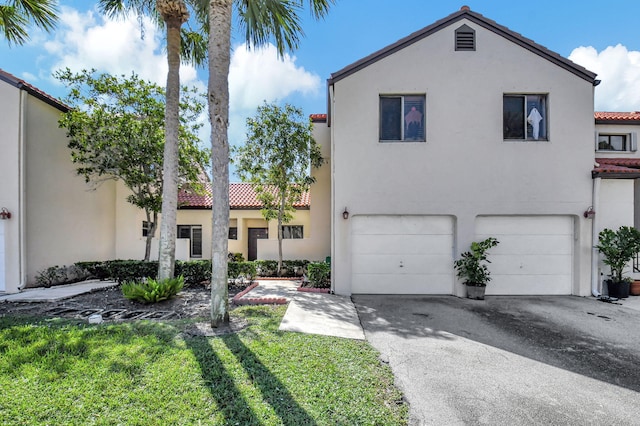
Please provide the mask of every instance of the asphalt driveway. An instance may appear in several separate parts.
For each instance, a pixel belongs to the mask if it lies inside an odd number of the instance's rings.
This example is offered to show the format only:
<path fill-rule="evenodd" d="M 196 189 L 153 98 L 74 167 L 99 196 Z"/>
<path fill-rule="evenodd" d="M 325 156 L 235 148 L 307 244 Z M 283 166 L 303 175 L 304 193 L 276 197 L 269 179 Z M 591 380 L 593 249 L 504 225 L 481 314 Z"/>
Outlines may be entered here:
<path fill-rule="evenodd" d="M 570 297 L 489 297 L 484 302 L 450 297 L 434 297 L 359 295 L 353 297 L 368 341 L 381 352 L 381 356 L 393 369 L 397 382 L 411 405 L 410 425 L 460 425 L 465 424 L 522 425 L 640 425 L 640 312 L 588 298 Z"/>

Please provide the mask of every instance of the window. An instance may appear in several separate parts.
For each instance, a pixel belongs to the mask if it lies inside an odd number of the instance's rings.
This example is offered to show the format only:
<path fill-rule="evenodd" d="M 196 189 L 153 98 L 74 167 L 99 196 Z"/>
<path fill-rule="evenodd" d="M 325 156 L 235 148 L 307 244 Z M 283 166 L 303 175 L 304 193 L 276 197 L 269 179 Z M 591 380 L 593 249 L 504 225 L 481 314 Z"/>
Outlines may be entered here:
<path fill-rule="evenodd" d="M 425 141 L 425 95 L 413 95 L 409 96 L 380 96 L 380 141 Z"/>
<path fill-rule="evenodd" d="M 201 225 L 177 225 L 177 238 L 182 239 L 190 239 L 190 257 L 194 258 L 198 258 L 202 257 L 202 229 Z"/>
<path fill-rule="evenodd" d="M 237 240 L 237 227 L 230 227 L 229 230 L 228 239 L 233 240 Z"/>
<path fill-rule="evenodd" d="M 547 99 L 547 95 L 503 95 L 503 135 L 505 140 L 548 140 Z"/>
<path fill-rule="evenodd" d="M 597 143 L 597 151 L 637 151 L 636 133 L 632 133 L 630 134 L 598 134 Z"/>
<path fill-rule="evenodd" d="M 282 226 L 283 238 L 286 239 L 302 239 L 303 237 L 303 226 L 291 225 L 284 225 Z"/>
<path fill-rule="evenodd" d="M 455 51 L 475 51 L 475 32 L 472 28 L 465 24 L 455 30 Z"/>
<path fill-rule="evenodd" d="M 147 221 L 143 221 L 142 224 L 142 235 L 143 237 L 147 237 L 151 228 L 151 223 Z"/>

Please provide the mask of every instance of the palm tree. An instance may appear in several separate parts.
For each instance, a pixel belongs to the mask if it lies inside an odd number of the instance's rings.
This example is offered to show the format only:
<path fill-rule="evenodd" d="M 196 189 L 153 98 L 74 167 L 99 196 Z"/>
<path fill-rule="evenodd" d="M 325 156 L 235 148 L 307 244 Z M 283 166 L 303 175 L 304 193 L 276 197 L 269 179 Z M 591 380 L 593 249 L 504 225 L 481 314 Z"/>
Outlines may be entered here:
<path fill-rule="evenodd" d="M 3 34 L 9 45 L 14 44 L 21 45 L 30 39 L 27 30 L 31 23 L 48 32 L 54 28 L 58 20 L 57 13 L 56 0 L 4 0 L 0 6 L 0 30 Z"/>
<path fill-rule="evenodd" d="M 212 186 L 213 208 L 211 303 L 211 326 L 216 327 L 229 319 L 228 310 L 227 266 L 229 213 L 229 152 L 228 133 L 229 101 L 228 78 L 230 64 L 232 11 L 235 4 L 240 24 L 244 29 L 246 41 L 253 47 L 265 45 L 273 38 L 279 54 L 283 55 L 285 51 L 296 49 L 303 33 L 298 12 L 304 7 L 305 0 L 185 0 L 194 12 L 197 22 L 208 35 L 208 61 L 209 69 L 208 92 L 209 115 L 211 126 L 212 164 L 213 178 Z M 112 15 L 121 15 L 131 10 L 139 14 L 155 16 L 154 0 L 100 0 L 101 9 Z M 200 42 L 205 40 L 197 31 L 187 32 L 182 31 L 182 50 L 189 54 L 189 59 L 197 63 L 205 58 Z M 318 19 L 324 17 L 335 0 L 307 0 L 314 18 Z M 173 245 L 162 243 L 162 231 L 160 246 L 175 250 L 175 221 L 173 226 Z M 184 0 L 156 0 L 161 2 L 186 4 Z M 164 204 L 165 193 L 163 193 L 163 225 L 167 220 Z M 170 207 L 173 213 L 176 207 Z"/>
<path fill-rule="evenodd" d="M 229 148 L 228 137 L 229 97 L 228 80 L 230 61 L 230 47 L 232 8 L 234 2 L 238 8 L 238 14 L 245 29 L 245 36 L 252 46 L 265 45 L 273 36 L 280 56 L 287 50 L 298 48 L 299 38 L 303 33 L 297 11 L 303 7 L 304 0 L 209 0 L 209 38 L 208 53 L 209 69 L 208 92 L 209 115 L 211 126 L 212 168 L 213 176 L 212 187 L 213 209 L 211 301 L 211 326 L 216 327 L 229 320 L 228 309 L 227 265 L 229 214 Z M 308 0 L 313 16 L 317 19 L 325 16 L 334 0 Z"/>
<path fill-rule="evenodd" d="M 157 21 L 161 18 L 166 28 L 168 71 L 166 89 L 165 126 L 165 140 L 163 166 L 162 217 L 160 229 L 158 279 L 172 278 L 174 274 L 177 225 L 179 126 L 180 81 L 179 72 L 181 57 L 181 49 L 184 45 L 189 60 L 194 63 L 203 63 L 204 39 L 192 31 L 182 31 L 182 26 L 190 17 L 185 0 L 100 0 L 99 6 L 109 16 L 126 15 L 131 11 L 139 15 L 150 15 Z M 204 1 L 192 1 L 191 4 L 196 7 L 197 16 L 202 16 L 201 8 Z"/>

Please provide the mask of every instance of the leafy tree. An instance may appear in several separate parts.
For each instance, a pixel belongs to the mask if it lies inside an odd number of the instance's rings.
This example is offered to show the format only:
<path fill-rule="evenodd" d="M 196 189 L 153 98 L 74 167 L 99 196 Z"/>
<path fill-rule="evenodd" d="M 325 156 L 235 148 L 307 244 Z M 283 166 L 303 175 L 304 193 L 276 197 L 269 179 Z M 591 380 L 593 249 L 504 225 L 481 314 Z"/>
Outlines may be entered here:
<path fill-rule="evenodd" d="M 247 143 L 235 149 L 234 161 L 239 175 L 243 181 L 250 182 L 263 205 L 262 214 L 267 221 L 274 219 L 278 220 L 278 275 L 281 275 L 282 257 L 283 224 L 290 222 L 295 211 L 294 205 L 315 180 L 310 174 L 311 167 L 320 167 L 323 162 L 319 147 L 312 136 L 312 122 L 302 114 L 302 110 L 287 104 L 283 107 L 265 103 L 257 109 L 256 117 L 247 119 Z"/>
<path fill-rule="evenodd" d="M 208 11 L 209 39 L 208 50 L 209 76 L 208 91 L 209 118 L 211 125 L 211 140 L 213 176 L 212 185 L 213 209 L 211 304 L 211 326 L 216 327 L 222 322 L 228 322 L 227 254 L 228 250 L 229 202 L 229 145 L 228 141 L 229 97 L 228 81 L 230 61 L 232 5 L 236 3 L 240 24 L 244 27 L 246 40 L 254 46 L 265 45 L 272 37 L 281 56 L 287 50 L 293 50 L 298 47 L 299 37 L 303 32 L 297 12 L 304 6 L 305 0 L 209 0 Z M 317 19 L 324 17 L 335 0 L 307 0 L 313 16 Z"/>
<path fill-rule="evenodd" d="M 59 120 L 59 126 L 66 129 L 73 162 L 78 164 L 77 173 L 85 178 L 86 182 L 98 185 L 107 180 L 121 180 L 132 192 L 127 198 L 128 202 L 144 210 L 150 228 L 147 234 L 144 260 L 149 260 L 152 239 L 155 232 L 162 203 L 162 197 L 165 177 L 163 171 L 165 92 L 160 86 L 139 79 L 136 75 L 115 77 L 108 74 L 95 75 L 95 70 L 74 74 L 68 69 L 54 73 L 55 77 L 67 86 L 71 92 L 65 100 L 73 108 Z M 183 88 L 178 136 L 180 144 L 178 173 L 185 182 L 195 182 L 207 163 L 208 153 L 198 147 L 197 129 L 201 126 L 196 120 L 205 107 L 196 90 Z"/>
<path fill-rule="evenodd" d="M 21 45 L 29 40 L 28 27 L 33 24 L 46 31 L 51 31 L 55 26 L 58 19 L 57 14 L 57 1 L 53 0 L 4 0 L 0 5 L 0 30 L 10 45 L 13 44 Z"/>

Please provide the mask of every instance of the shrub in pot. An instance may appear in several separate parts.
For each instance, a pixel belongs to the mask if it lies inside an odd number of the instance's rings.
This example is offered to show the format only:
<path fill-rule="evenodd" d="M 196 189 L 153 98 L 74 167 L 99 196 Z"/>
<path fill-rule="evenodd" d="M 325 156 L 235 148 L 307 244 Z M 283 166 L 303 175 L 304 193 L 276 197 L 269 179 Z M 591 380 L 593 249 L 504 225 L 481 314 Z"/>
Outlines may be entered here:
<path fill-rule="evenodd" d="M 616 231 L 606 228 L 599 233 L 599 243 L 595 246 L 604 256 L 603 263 L 610 267 L 611 271 L 611 278 L 607 283 L 610 297 L 623 298 L 628 297 L 629 289 L 630 279 L 623 275 L 624 269 L 632 259 L 640 250 L 640 231 L 632 227 L 626 226 L 622 226 Z"/>
<path fill-rule="evenodd" d="M 487 251 L 499 243 L 496 238 L 490 237 L 482 241 L 471 243 L 470 251 L 465 252 L 461 254 L 461 258 L 455 261 L 454 264 L 458 278 L 462 280 L 467 287 L 467 294 L 469 298 L 483 300 L 486 287 L 491 279 L 489 271 L 487 267 L 487 263 L 491 263 L 487 257 Z"/>

